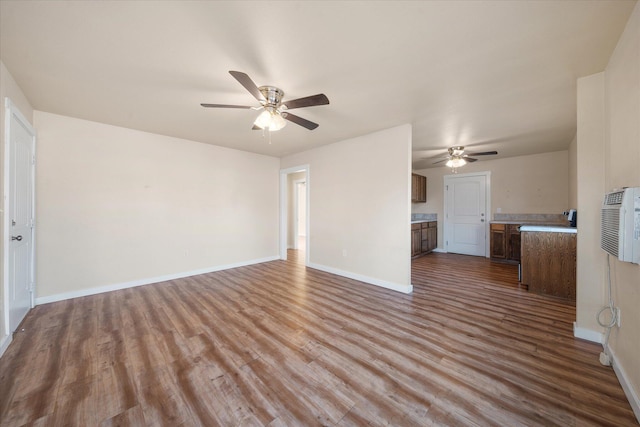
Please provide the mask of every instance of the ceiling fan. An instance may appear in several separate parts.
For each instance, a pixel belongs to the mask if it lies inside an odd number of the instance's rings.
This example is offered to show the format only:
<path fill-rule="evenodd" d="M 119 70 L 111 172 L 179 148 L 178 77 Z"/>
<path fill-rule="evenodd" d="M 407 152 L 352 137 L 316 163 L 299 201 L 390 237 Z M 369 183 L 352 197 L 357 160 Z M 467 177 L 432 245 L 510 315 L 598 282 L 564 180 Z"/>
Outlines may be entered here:
<path fill-rule="evenodd" d="M 464 146 L 456 146 L 448 148 L 448 154 L 441 160 L 434 162 L 434 164 L 445 162 L 447 167 L 451 167 L 454 173 L 456 172 L 456 169 L 463 166 L 469 162 L 474 162 L 478 160 L 478 159 L 469 156 L 498 155 L 498 151 L 474 152 L 465 152 Z"/>
<path fill-rule="evenodd" d="M 271 86 L 262 86 L 258 87 L 247 74 L 237 71 L 228 71 L 232 76 L 259 101 L 260 105 L 256 107 L 235 105 L 202 103 L 201 106 L 209 108 L 231 108 L 242 109 L 263 110 L 254 123 L 253 130 L 262 129 L 272 131 L 281 130 L 286 124 L 286 120 L 294 123 L 311 130 L 316 129 L 319 125 L 313 122 L 288 112 L 288 110 L 305 107 L 330 104 L 328 98 L 323 94 L 319 94 L 287 101 L 283 101 L 284 92 L 279 88 Z"/>

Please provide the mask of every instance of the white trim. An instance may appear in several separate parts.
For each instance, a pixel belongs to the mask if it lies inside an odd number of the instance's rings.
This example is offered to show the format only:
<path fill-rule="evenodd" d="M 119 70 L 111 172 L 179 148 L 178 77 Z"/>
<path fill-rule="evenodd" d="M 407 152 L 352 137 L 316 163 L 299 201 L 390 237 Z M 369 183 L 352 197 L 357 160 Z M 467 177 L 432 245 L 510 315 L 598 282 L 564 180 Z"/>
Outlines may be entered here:
<path fill-rule="evenodd" d="M 573 326 L 574 337 L 601 344 L 602 344 L 603 340 L 603 333 L 584 328 L 578 327 L 574 321 Z"/>
<path fill-rule="evenodd" d="M 0 357 L 2 357 L 12 341 L 13 334 L 6 335 L 8 336 L 3 337 L 1 342 L 0 343 Z"/>
<path fill-rule="evenodd" d="M 287 198 L 288 194 L 287 175 L 292 173 L 301 172 L 305 172 L 306 192 L 306 227 L 307 235 L 305 241 L 305 266 L 309 266 L 310 252 L 310 210 L 311 188 L 311 180 L 310 165 L 307 164 L 280 170 L 280 234 L 279 251 L 280 259 L 287 260 L 288 210 Z"/>
<path fill-rule="evenodd" d="M 640 423 L 640 398 L 634 389 L 633 384 L 623 368 L 618 362 L 617 357 L 609 345 L 607 350 L 612 362 L 612 366 L 617 377 L 630 404 L 638 422 Z"/>
<path fill-rule="evenodd" d="M 444 220 L 443 224 L 444 248 L 444 252 L 447 252 L 448 245 L 447 245 L 449 229 L 448 218 L 448 194 L 447 190 L 448 180 L 458 178 L 477 176 L 484 176 L 485 178 L 485 229 L 485 257 L 490 259 L 490 226 L 489 228 L 491 213 L 491 171 L 482 171 L 463 174 L 456 174 L 444 175 L 443 180 L 444 184 L 443 188 L 444 196 Z"/>
<path fill-rule="evenodd" d="M 333 274 L 345 277 L 381 287 L 408 294 L 413 291 L 413 285 L 404 285 L 386 281 L 350 272 L 341 270 L 335 268 L 313 263 L 309 263 L 308 267 L 312 268 Z"/>
<path fill-rule="evenodd" d="M 278 260 L 279 256 L 271 256 L 265 258 L 257 259 L 230 264 L 217 266 L 193 271 L 184 272 L 127 282 L 108 285 L 42 297 L 35 298 L 37 305 L 60 301 L 80 297 L 98 294 L 118 290 L 162 282 L 209 273 L 224 270 L 245 266 Z"/>
<path fill-rule="evenodd" d="M 447 251 L 441 248 L 434 248 L 432 252 L 443 253 L 447 253 Z"/>
<path fill-rule="evenodd" d="M 2 202 L 4 239 L 3 244 L 3 261 L 4 269 L 2 277 L 3 295 L 3 305 L 5 330 L 1 332 L 2 336 L 9 336 L 13 334 L 10 328 L 9 283 L 9 234 L 10 208 L 9 204 L 10 182 L 10 171 L 11 117 L 15 116 L 22 126 L 28 131 L 32 138 L 32 146 L 34 161 L 31 167 L 32 193 L 32 208 L 31 217 L 32 221 L 31 244 L 31 272 L 30 282 L 32 283 L 31 290 L 31 309 L 35 304 L 36 281 L 35 272 L 35 258 L 36 254 L 35 247 L 36 222 L 35 215 L 36 210 L 35 201 L 35 167 L 36 145 L 36 131 L 31 124 L 7 96 L 4 100 L 5 110 L 4 160 L 3 185 L 3 204 Z"/>

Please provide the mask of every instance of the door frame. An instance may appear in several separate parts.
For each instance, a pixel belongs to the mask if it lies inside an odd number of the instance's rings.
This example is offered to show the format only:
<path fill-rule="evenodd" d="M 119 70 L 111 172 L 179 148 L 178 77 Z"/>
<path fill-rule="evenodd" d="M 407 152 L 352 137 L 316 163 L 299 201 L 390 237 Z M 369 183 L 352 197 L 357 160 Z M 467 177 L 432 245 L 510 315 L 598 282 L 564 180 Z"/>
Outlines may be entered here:
<path fill-rule="evenodd" d="M 489 237 L 491 210 L 491 171 L 481 171 L 479 172 L 472 172 L 464 174 L 452 174 L 444 175 L 444 184 L 443 188 L 444 196 L 444 216 L 443 233 L 445 245 L 445 251 L 448 251 L 448 245 L 445 243 L 448 242 L 450 225 L 449 226 L 448 214 L 449 194 L 447 190 L 447 187 L 452 179 L 476 176 L 485 176 L 485 207 L 486 211 L 485 230 L 485 257 L 490 259 L 490 241 Z"/>
<path fill-rule="evenodd" d="M 306 213 L 305 218 L 307 235 L 305 241 L 305 266 L 309 266 L 310 252 L 310 203 L 311 181 L 310 165 L 307 164 L 280 170 L 280 230 L 279 245 L 280 259 L 287 260 L 288 215 L 288 184 L 287 175 L 298 172 L 305 172 L 306 192 Z"/>
<path fill-rule="evenodd" d="M 15 117 L 20 124 L 25 127 L 31 136 L 33 159 L 31 163 L 31 194 L 32 198 L 31 203 L 32 230 L 31 234 L 30 275 L 31 286 L 30 293 L 30 308 L 33 308 L 35 304 L 35 244 L 36 238 L 35 215 L 36 208 L 35 203 L 35 169 L 36 147 L 36 131 L 30 123 L 22 114 L 14 103 L 7 96 L 4 101 L 5 106 L 4 165 L 3 180 L 4 178 L 3 193 L 3 287 L 3 303 L 5 330 L 3 333 L 11 339 L 9 296 L 9 241 L 10 229 L 9 225 L 10 219 L 10 164 L 11 132 L 11 118 Z"/>

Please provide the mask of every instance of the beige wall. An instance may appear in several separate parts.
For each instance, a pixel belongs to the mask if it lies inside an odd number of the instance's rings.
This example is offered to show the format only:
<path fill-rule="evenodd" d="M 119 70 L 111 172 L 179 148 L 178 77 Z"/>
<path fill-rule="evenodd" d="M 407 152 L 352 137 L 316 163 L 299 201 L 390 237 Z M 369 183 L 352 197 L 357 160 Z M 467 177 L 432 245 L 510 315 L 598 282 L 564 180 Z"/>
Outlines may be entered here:
<path fill-rule="evenodd" d="M 620 39 L 605 71 L 605 107 L 607 128 L 605 147 L 605 186 L 607 190 L 625 186 L 640 187 L 640 2 L 636 5 L 624 32 Z M 635 395 L 635 404 L 636 416 L 640 419 L 640 265 L 613 260 L 612 267 L 613 294 L 615 303 L 621 310 L 621 327 L 612 331 L 610 342 L 611 351 L 615 358 L 619 371 L 624 372 Z"/>
<path fill-rule="evenodd" d="M 312 266 L 406 292 L 410 290 L 410 174 L 411 128 L 409 124 L 351 139 L 283 158 L 281 162 L 282 170 L 307 164 L 310 168 L 307 192 L 310 199 L 310 228 L 307 236 L 310 246 L 309 261 Z"/>
<path fill-rule="evenodd" d="M 33 108 L 3 63 L 0 60 L 0 148 L 0 182 L 0 188 L 4 188 L 4 168 L 5 126 L 5 98 L 9 97 L 14 105 L 30 123 L 33 123 Z M 4 305 L 5 303 L 4 286 L 0 285 L 0 347 L 1 349 L 9 336 L 6 328 Z M 0 277 L 4 277 L 4 246 L 0 244 Z M 4 221 L 0 219 L 0 242 L 4 242 L 5 237 Z"/>
<path fill-rule="evenodd" d="M 39 302 L 86 293 L 92 290 L 140 281 L 145 281 L 278 257 L 278 198 L 279 160 L 275 158 L 36 111 L 33 117 L 38 130 L 37 197 L 37 295 Z"/>
<path fill-rule="evenodd" d="M 569 186 L 567 169 L 568 161 L 568 151 L 560 151 L 548 153 L 491 160 L 486 158 L 458 169 L 459 174 L 484 171 L 491 171 L 491 219 L 499 207 L 503 213 L 548 213 L 559 214 L 568 208 Z M 451 174 L 451 169 L 444 167 L 439 167 L 413 171 L 427 177 L 427 203 L 412 203 L 412 213 L 436 213 L 438 217 L 438 247 L 443 249 L 444 176 Z"/>

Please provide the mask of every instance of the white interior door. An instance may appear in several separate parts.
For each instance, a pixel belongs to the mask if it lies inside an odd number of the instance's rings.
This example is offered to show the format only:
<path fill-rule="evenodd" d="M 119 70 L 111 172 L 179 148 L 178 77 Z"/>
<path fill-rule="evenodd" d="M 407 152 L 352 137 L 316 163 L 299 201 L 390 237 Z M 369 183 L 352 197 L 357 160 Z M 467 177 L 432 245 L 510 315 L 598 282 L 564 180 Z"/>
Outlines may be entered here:
<path fill-rule="evenodd" d="M 487 177 L 485 173 L 476 175 L 450 176 L 445 176 L 445 201 L 446 205 L 445 216 L 445 235 L 447 252 L 479 256 L 486 256 L 486 245 L 487 223 L 486 219 L 487 205 Z"/>
<path fill-rule="evenodd" d="M 34 195 L 35 163 L 35 131 L 11 103 L 7 99 L 7 139 L 5 173 L 5 219 L 6 240 L 5 244 L 6 254 L 5 293 L 8 297 L 5 307 L 8 313 L 8 325 L 10 333 L 15 331 L 33 304 L 32 294 L 34 283 Z"/>

